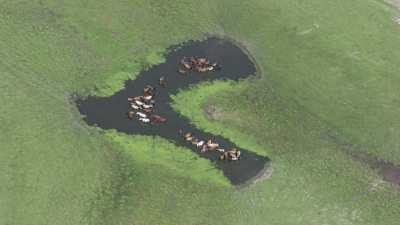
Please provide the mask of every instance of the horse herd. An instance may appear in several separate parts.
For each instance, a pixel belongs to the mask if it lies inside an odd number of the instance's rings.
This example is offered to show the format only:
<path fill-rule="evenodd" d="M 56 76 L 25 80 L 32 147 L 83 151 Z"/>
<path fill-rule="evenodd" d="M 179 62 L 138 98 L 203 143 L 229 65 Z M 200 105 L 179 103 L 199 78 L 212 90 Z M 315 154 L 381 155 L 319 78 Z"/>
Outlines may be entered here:
<path fill-rule="evenodd" d="M 178 70 L 181 74 L 185 74 L 191 70 L 193 70 L 200 73 L 216 71 L 221 69 L 221 67 L 217 62 L 211 63 L 207 58 L 203 58 L 199 57 L 199 58 L 194 57 L 186 58 L 188 57 L 183 57 L 180 62 L 180 65 Z"/>
<path fill-rule="evenodd" d="M 151 124 L 157 124 L 166 123 L 167 119 L 154 113 L 155 99 L 155 87 L 148 85 L 143 89 L 143 96 L 137 96 L 129 97 L 128 100 L 131 110 L 126 114 L 130 120 L 137 119 L 142 125 Z M 228 150 L 221 148 L 219 144 L 211 140 L 205 141 L 194 137 L 192 133 L 184 133 L 180 131 L 181 134 L 186 141 L 196 146 L 203 153 L 210 151 L 216 151 L 220 153 L 219 160 L 236 161 L 240 159 L 241 152 L 235 148 L 228 149 Z M 200 73 L 216 71 L 221 69 L 221 66 L 217 62 L 212 63 L 206 58 L 184 57 L 180 62 L 178 72 L 182 74 L 187 74 L 191 70 L 193 70 Z M 159 80 L 159 86 L 163 88 L 167 87 L 167 80 L 163 75 Z"/>
<path fill-rule="evenodd" d="M 197 138 L 191 133 L 189 132 L 184 134 L 182 133 L 184 132 L 180 131 L 181 135 L 183 135 L 184 139 L 188 142 L 194 145 L 203 153 L 209 151 L 215 151 L 220 153 L 219 158 L 219 160 L 238 161 L 241 155 L 241 152 L 235 148 L 231 148 L 227 150 L 221 148 L 219 144 L 215 142 L 214 142 L 210 139 L 207 141 L 201 140 Z"/>
<path fill-rule="evenodd" d="M 144 95 L 140 96 L 129 97 L 128 99 L 131 109 L 132 110 L 128 112 L 128 118 L 131 120 L 135 118 L 136 117 L 138 121 L 142 124 L 147 124 L 151 123 L 152 124 L 163 123 L 167 122 L 167 119 L 155 114 L 154 115 L 155 97 L 155 88 L 149 85 L 148 85 L 143 89 Z"/>

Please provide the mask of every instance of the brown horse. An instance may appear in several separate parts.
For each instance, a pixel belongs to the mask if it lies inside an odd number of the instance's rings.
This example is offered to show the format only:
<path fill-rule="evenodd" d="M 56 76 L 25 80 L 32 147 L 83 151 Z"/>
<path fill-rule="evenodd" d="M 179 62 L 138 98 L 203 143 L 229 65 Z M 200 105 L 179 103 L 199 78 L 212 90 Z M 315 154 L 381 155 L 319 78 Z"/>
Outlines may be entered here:
<path fill-rule="evenodd" d="M 201 152 L 204 152 L 202 153 L 209 151 L 210 149 L 207 144 L 204 144 L 202 147 Z"/>
<path fill-rule="evenodd" d="M 206 58 L 198 58 L 197 61 L 197 65 L 202 66 L 208 65 L 210 63 L 208 59 Z"/>
<path fill-rule="evenodd" d="M 137 110 L 141 109 L 140 108 L 139 106 L 134 103 L 130 103 L 132 104 L 130 105 L 132 109 Z"/>
<path fill-rule="evenodd" d="M 153 112 L 153 108 L 146 108 L 142 110 L 144 111 L 142 112 L 148 113 L 152 113 Z"/>
<path fill-rule="evenodd" d="M 191 142 L 194 138 L 192 133 L 188 132 L 189 133 L 185 133 L 184 138 L 186 141 Z"/>
<path fill-rule="evenodd" d="M 163 123 L 167 122 L 167 119 L 162 117 L 158 115 L 154 115 L 154 114 L 150 116 L 150 119 L 152 123 Z"/>
<path fill-rule="evenodd" d="M 181 69 L 183 68 L 179 68 L 178 71 L 179 73 L 183 75 L 187 74 L 187 70 Z"/>
<path fill-rule="evenodd" d="M 196 58 L 192 57 L 190 57 L 190 61 L 192 65 L 198 65 L 198 60 Z"/>
<path fill-rule="evenodd" d="M 197 146 L 197 144 L 198 144 L 200 140 L 197 138 L 193 138 L 191 141 L 192 144 Z"/>
<path fill-rule="evenodd" d="M 143 97 L 144 96 L 134 96 L 132 97 L 128 97 L 128 102 L 130 102 L 141 101 Z"/>
<path fill-rule="evenodd" d="M 135 112 L 134 111 L 130 111 L 127 113 L 128 119 L 132 120 L 134 118 Z"/>
<path fill-rule="evenodd" d="M 207 141 L 207 144 L 206 144 L 209 150 L 217 150 L 219 148 L 219 144 L 217 143 L 213 143 L 211 139 Z"/>
<path fill-rule="evenodd" d="M 227 155 L 229 160 L 234 161 L 240 160 L 239 159 L 241 152 L 235 148 L 233 148 L 231 149 L 226 152 L 229 155 Z"/>
<path fill-rule="evenodd" d="M 153 96 L 154 94 L 155 88 L 150 85 L 148 85 L 143 89 L 144 95 L 149 95 Z"/>
<path fill-rule="evenodd" d="M 229 153 L 225 152 L 221 154 L 220 153 L 219 160 L 221 160 L 222 161 L 228 159 L 228 154 Z"/>
<path fill-rule="evenodd" d="M 192 69 L 192 65 L 191 67 L 190 63 L 186 62 L 181 62 L 181 66 L 182 65 L 184 69 L 188 70 Z"/>

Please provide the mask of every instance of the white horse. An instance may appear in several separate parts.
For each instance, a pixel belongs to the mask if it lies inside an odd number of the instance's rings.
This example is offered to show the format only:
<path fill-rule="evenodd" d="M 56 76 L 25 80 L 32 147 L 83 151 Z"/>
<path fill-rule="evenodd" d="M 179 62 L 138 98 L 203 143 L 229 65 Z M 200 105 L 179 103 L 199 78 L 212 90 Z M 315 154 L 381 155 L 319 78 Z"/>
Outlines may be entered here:
<path fill-rule="evenodd" d="M 145 95 L 144 98 L 146 101 L 150 101 L 153 97 L 152 95 Z"/>
<path fill-rule="evenodd" d="M 196 145 L 198 148 L 203 146 L 205 142 L 206 141 L 200 140 L 202 141 L 197 142 Z"/>
<path fill-rule="evenodd" d="M 136 116 L 137 115 L 142 118 L 147 118 L 147 115 L 143 113 L 139 112 L 136 112 Z"/>
<path fill-rule="evenodd" d="M 150 121 L 150 119 L 148 118 L 139 118 L 139 122 L 140 121 L 144 123 L 149 123 Z"/>
<path fill-rule="evenodd" d="M 133 103 L 131 104 L 131 108 L 135 110 L 139 110 L 140 107 L 137 105 Z"/>
<path fill-rule="evenodd" d="M 153 105 L 149 104 L 151 105 L 149 105 L 145 104 L 141 106 L 145 109 L 148 109 L 153 108 Z"/>
<path fill-rule="evenodd" d="M 145 105 L 144 104 L 144 103 L 138 100 L 135 100 L 135 103 L 139 106 Z"/>

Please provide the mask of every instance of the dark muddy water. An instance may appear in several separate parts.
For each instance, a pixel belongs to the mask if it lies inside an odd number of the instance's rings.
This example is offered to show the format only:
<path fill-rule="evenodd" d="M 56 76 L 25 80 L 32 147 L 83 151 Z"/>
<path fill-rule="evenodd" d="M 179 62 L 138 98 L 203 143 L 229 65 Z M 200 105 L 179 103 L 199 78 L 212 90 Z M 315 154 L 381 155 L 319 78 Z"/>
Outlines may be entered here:
<path fill-rule="evenodd" d="M 170 104 L 172 100 L 169 96 L 178 93 L 180 89 L 185 89 L 195 84 L 205 81 L 222 80 L 227 79 L 236 81 L 256 74 L 256 66 L 240 48 L 228 41 L 215 38 L 211 38 L 204 41 L 189 42 L 184 45 L 172 47 L 166 57 L 166 62 L 141 73 L 136 80 L 128 80 L 125 84 L 125 88 L 110 97 L 103 98 L 90 96 L 77 102 L 81 114 L 85 115 L 84 120 L 90 125 L 96 125 L 104 129 L 112 129 L 129 134 L 156 135 L 163 137 L 179 145 L 190 149 L 201 157 L 206 158 L 215 163 L 216 168 L 221 169 L 226 177 L 235 185 L 245 183 L 260 175 L 270 160 L 245 149 L 237 148 L 243 152 L 240 161 L 218 161 L 218 154 L 214 152 L 202 153 L 192 145 L 185 142 L 178 131 L 191 132 L 197 137 L 204 140 L 212 138 L 226 149 L 236 145 L 223 137 L 204 132 L 191 124 L 189 120 L 174 111 Z M 155 99 L 155 113 L 168 119 L 166 124 L 143 126 L 136 120 L 128 120 L 126 114 L 130 109 L 127 97 L 143 95 L 143 89 L 147 84 L 157 87 Z M 216 61 L 222 65 L 222 70 L 211 73 L 200 73 L 191 72 L 187 75 L 178 74 L 178 64 L 183 56 L 208 57 L 212 63 Z M 161 75 L 167 79 L 167 88 L 158 87 L 158 82 Z"/>

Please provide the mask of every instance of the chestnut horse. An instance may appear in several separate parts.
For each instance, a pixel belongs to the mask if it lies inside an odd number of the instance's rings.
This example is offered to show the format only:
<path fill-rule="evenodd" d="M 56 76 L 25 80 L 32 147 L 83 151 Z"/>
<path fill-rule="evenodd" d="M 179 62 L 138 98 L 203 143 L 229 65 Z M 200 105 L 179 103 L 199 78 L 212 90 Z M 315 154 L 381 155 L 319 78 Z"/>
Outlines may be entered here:
<path fill-rule="evenodd" d="M 154 123 L 163 123 L 167 122 L 167 119 L 162 117 L 158 115 L 154 115 L 154 114 L 150 116 L 150 118 L 153 124 Z"/>

